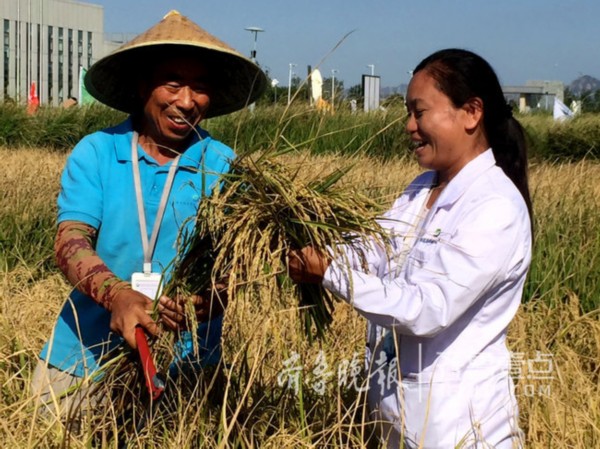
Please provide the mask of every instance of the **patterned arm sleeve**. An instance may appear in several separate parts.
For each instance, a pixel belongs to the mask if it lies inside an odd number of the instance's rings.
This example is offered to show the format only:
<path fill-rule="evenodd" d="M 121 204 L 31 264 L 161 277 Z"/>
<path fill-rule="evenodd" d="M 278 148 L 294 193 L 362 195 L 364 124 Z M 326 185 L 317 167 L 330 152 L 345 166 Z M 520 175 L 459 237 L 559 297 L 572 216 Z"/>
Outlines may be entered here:
<path fill-rule="evenodd" d="M 58 266 L 73 286 L 91 298 L 110 312 L 112 308 L 112 301 L 116 293 L 122 289 L 131 288 L 130 284 L 118 278 L 105 264 L 97 254 L 94 248 L 94 243 L 97 236 L 97 230 L 93 227 L 84 223 L 75 221 L 67 221 L 59 223 L 54 249 Z"/>

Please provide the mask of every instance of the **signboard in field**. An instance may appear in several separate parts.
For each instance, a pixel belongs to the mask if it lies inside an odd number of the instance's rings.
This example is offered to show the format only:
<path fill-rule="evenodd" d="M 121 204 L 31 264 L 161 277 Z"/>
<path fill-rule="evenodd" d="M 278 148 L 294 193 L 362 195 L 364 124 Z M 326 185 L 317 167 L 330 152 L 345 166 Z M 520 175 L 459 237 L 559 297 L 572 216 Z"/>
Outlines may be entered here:
<path fill-rule="evenodd" d="M 364 111 L 367 112 L 371 110 L 375 110 L 379 109 L 380 101 L 380 77 L 372 75 L 362 75 L 362 84 L 364 96 Z"/>

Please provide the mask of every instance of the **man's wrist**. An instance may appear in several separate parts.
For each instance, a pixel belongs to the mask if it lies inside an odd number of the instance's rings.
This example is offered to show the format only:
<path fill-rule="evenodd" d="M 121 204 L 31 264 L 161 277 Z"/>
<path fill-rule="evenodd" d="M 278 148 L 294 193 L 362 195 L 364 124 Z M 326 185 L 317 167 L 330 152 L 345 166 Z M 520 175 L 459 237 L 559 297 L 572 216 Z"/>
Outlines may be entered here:
<path fill-rule="evenodd" d="M 112 305 L 115 298 L 118 293 L 124 290 L 131 289 L 131 284 L 115 276 L 113 276 L 104 280 L 99 287 L 96 300 L 101 305 L 109 311 L 112 311 Z"/>

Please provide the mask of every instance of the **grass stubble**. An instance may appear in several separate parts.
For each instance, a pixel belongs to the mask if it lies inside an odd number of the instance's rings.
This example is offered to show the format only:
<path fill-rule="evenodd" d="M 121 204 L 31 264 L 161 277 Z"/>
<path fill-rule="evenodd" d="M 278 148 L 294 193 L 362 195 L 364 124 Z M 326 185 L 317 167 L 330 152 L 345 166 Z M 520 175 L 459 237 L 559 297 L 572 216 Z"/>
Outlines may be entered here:
<path fill-rule="evenodd" d="M 363 353 L 365 322 L 348 305 L 337 302 L 326 338 L 316 345 L 308 343 L 295 307 L 270 311 L 242 301 L 225 312 L 224 356 L 227 366 L 198 380 L 172 388 L 167 417 L 153 416 L 141 432 L 130 436 L 129 447 L 243 447 L 367 447 L 371 430 L 362 397 L 351 383 L 362 379 L 345 377 L 345 386 L 338 375 L 352 360 L 360 362 Z M 574 164 L 541 164 L 532 166 L 531 181 L 536 217 L 536 242 L 534 260 L 526 291 L 526 301 L 508 331 L 520 412 L 520 425 L 526 433 L 527 448 L 587 448 L 600 446 L 600 397 L 599 392 L 600 328 L 598 306 L 600 275 L 597 260 L 600 249 L 600 225 L 597 219 L 599 187 L 590 182 L 600 176 L 600 166 L 586 161 Z M 50 262 L 58 179 L 65 157 L 39 149 L 0 149 L 2 160 L 0 218 L 2 242 L 0 285 L 0 447 L 117 447 L 113 435 L 115 418 L 108 411 L 101 424 L 89 423 L 82 436 L 70 439 L 60 422 L 33 419 L 33 410 L 28 384 L 39 351 L 70 288 Z M 420 170 L 408 160 L 385 161 L 356 156 L 355 168 L 344 178 L 369 195 L 391 201 Z M 288 157 L 291 163 L 304 160 L 306 166 L 348 166 L 348 156 L 309 156 L 302 154 Z"/>

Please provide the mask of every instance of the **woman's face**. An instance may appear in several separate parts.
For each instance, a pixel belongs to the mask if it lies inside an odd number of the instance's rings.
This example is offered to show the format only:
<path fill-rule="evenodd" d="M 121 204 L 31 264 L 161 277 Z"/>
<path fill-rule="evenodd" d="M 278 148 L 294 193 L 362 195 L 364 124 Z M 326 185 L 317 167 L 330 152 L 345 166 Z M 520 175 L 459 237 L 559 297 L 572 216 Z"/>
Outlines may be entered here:
<path fill-rule="evenodd" d="M 188 138 L 194 128 L 205 116 L 210 104 L 208 77 L 206 68 L 198 60 L 186 58 L 173 58 L 155 66 L 148 83 L 142 87 L 141 92 L 143 103 L 143 120 L 141 132 L 150 137 L 158 143 L 175 149 Z"/>
<path fill-rule="evenodd" d="M 406 126 L 406 130 L 410 135 L 414 152 L 421 167 L 438 171 L 438 181 L 449 181 L 468 162 L 475 156 L 470 154 L 469 134 L 468 129 L 471 123 L 469 115 L 464 107 L 456 108 L 448 96 L 438 89 L 436 81 L 430 76 L 426 70 L 421 70 L 414 75 L 409 84 L 407 95 L 407 106 L 409 117 Z"/>

